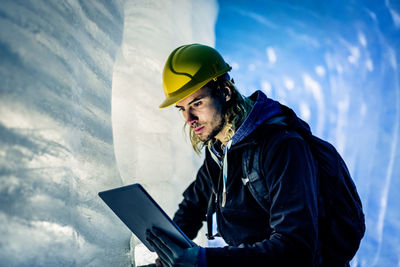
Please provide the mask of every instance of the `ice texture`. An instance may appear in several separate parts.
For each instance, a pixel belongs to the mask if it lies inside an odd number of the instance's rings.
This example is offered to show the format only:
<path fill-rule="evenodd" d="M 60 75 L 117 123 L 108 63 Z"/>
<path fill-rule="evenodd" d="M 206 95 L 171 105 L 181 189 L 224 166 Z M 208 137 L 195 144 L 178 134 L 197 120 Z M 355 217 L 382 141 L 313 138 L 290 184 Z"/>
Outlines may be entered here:
<path fill-rule="evenodd" d="M 399 1 L 262 1 L 238 1 L 220 0 L 219 5 L 219 14 L 216 26 L 216 47 L 227 58 L 228 62 L 234 62 L 236 67 L 232 71 L 232 75 L 241 91 L 247 95 L 257 89 L 261 89 L 270 97 L 288 105 L 309 123 L 314 134 L 331 142 L 343 156 L 354 179 L 364 206 L 367 230 L 358 252 L 351 266 L 400 266 L 400 210 L 398 206 L 400 199 L 400 76 L 399 66 L 400 58 L 400 10 Z M 246 42 L 233 41 L 245 38 Z"/>
<path fill-rule="evenodd" d="M 2 1 L 0 8 L 0 78 L 1 82 L 0 121 L 0 266 L 131 266 L 133 251 L 130 247 L 131 233 L 96 195 L 100 191 L 135 182 L 142 182 L 170 213 L 176 207 L 182 188 L 189 183 L 201 158 L 193 155 L 182 137 L 182 120 L 176 112 L 158 110 L 158 105 L 163 99 L 161 84 L 161 69 L 166 56 L 177 45 L 192 42 L 200 42 L 214 45 L 214 28 L 217 9 L 215 1 L 205 1 L 201 4 L 190 1 L 77 1 L 11 1 Z M 190 15 L 195 11 L 201 15 L 194 18 Z"/>

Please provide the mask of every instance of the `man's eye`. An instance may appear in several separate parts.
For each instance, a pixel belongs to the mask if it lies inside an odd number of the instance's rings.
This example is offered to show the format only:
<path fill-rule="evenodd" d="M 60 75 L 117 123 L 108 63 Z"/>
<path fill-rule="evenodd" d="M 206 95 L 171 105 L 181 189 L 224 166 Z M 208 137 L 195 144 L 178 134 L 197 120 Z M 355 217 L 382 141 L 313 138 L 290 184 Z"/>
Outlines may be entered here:
<path fill-rule="evenodd" d="M 201 101 L 197 101 L 199 102 L 195 102 L 193 105 L 196 107 L 200 106 L 202 103 Z"/>

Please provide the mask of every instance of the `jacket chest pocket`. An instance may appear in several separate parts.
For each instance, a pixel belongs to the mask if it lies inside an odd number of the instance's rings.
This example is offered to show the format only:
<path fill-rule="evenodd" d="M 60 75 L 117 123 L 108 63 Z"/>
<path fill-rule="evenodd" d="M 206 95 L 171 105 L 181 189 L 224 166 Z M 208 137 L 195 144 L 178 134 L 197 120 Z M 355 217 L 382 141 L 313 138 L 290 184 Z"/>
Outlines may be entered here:
<path fill-rule="evenodd" d="M 243 181 L 248 191 L 249 191 L 253 198 L 257 203 L 265 212 L 269 214 L 270 199 L 270 195 L 263 180 L 258 176 L 257 175 L 258 178 L 253 180 L 251 183 L 250 180 L 244 181 Z"/>
<path fill-rule="evenodd" d="M 231 216 L 235 217 L 234 212 L 240 214 L 243 212 L 248 213 L 248 215 L 252 215 L 253 211 L 255 217 L 260 216 L 260 214 L 264 214 L 269 218 L 269 195 L 266 190 L 264 191 L 255 191 L 258 189 L 254 189 L 255 184 L 245 183 L 241 180 L 237 179 L 234 184 L 233 184 L 228 188 L 226 196 L 226 202 L 224 206 L 221 205 L 221 209 L 222 213 L 230 213 L 230 217 Z M 254 194 L 265 194 L 262 196 L 257 196 Z M 220 204 L 222 204 L 222 194 L 221 199 Z"/>
<path fill-rule="evenodd" d="M 260 147 L 256 147 L 255 149 L 247 149 L 243 151 L 242 156 L 242 178 L 241 179 L 244 186 L 245 186 L 259 206 L 261 208 L 267 213 L 269 214 L 269 209 L 271 201 L 269 191 L 265 182 L 265 178 L 261 172 L 260 165 Z"/>

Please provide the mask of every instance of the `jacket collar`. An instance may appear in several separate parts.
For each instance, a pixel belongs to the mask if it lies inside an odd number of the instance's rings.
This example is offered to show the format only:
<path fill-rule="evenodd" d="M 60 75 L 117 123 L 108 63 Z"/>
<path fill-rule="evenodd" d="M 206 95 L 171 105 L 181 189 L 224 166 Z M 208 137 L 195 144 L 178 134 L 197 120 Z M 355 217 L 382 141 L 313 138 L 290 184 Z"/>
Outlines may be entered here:
<path fill-rule="evenodd" d="M 232 138 L 232 145 L 237 144 L 243 140 L 253 132 L 257 128 L 262 124 L 271 123 L 275 118 L 279 118 L 283 113 L 279 102 L 273 100 L 267 97 L 263 92 L 258 90 L 250 96 L 250 100 L 256 101 L 252 109 L 246 119 L 238 129 Z"/>

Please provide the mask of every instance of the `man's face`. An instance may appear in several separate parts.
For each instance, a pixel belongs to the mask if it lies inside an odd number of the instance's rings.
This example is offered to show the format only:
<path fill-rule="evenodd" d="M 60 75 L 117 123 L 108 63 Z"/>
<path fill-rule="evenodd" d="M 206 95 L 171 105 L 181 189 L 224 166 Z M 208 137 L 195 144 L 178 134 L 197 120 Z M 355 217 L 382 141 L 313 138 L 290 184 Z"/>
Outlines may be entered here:
<path fill-rule="evenodd" d="M 182 113 L 188 126 L 192 128 L 194 133 L 198 136 L 201 141 L 207 141 L 215 137 L 219 139 L 218 135 L 223 127 L 225 122 L 222 112 L 222 103 L 216 99 L 211 96 L 209 88 L 203 87 L 191 95 L 177 103 L 176 106 Z"/>

